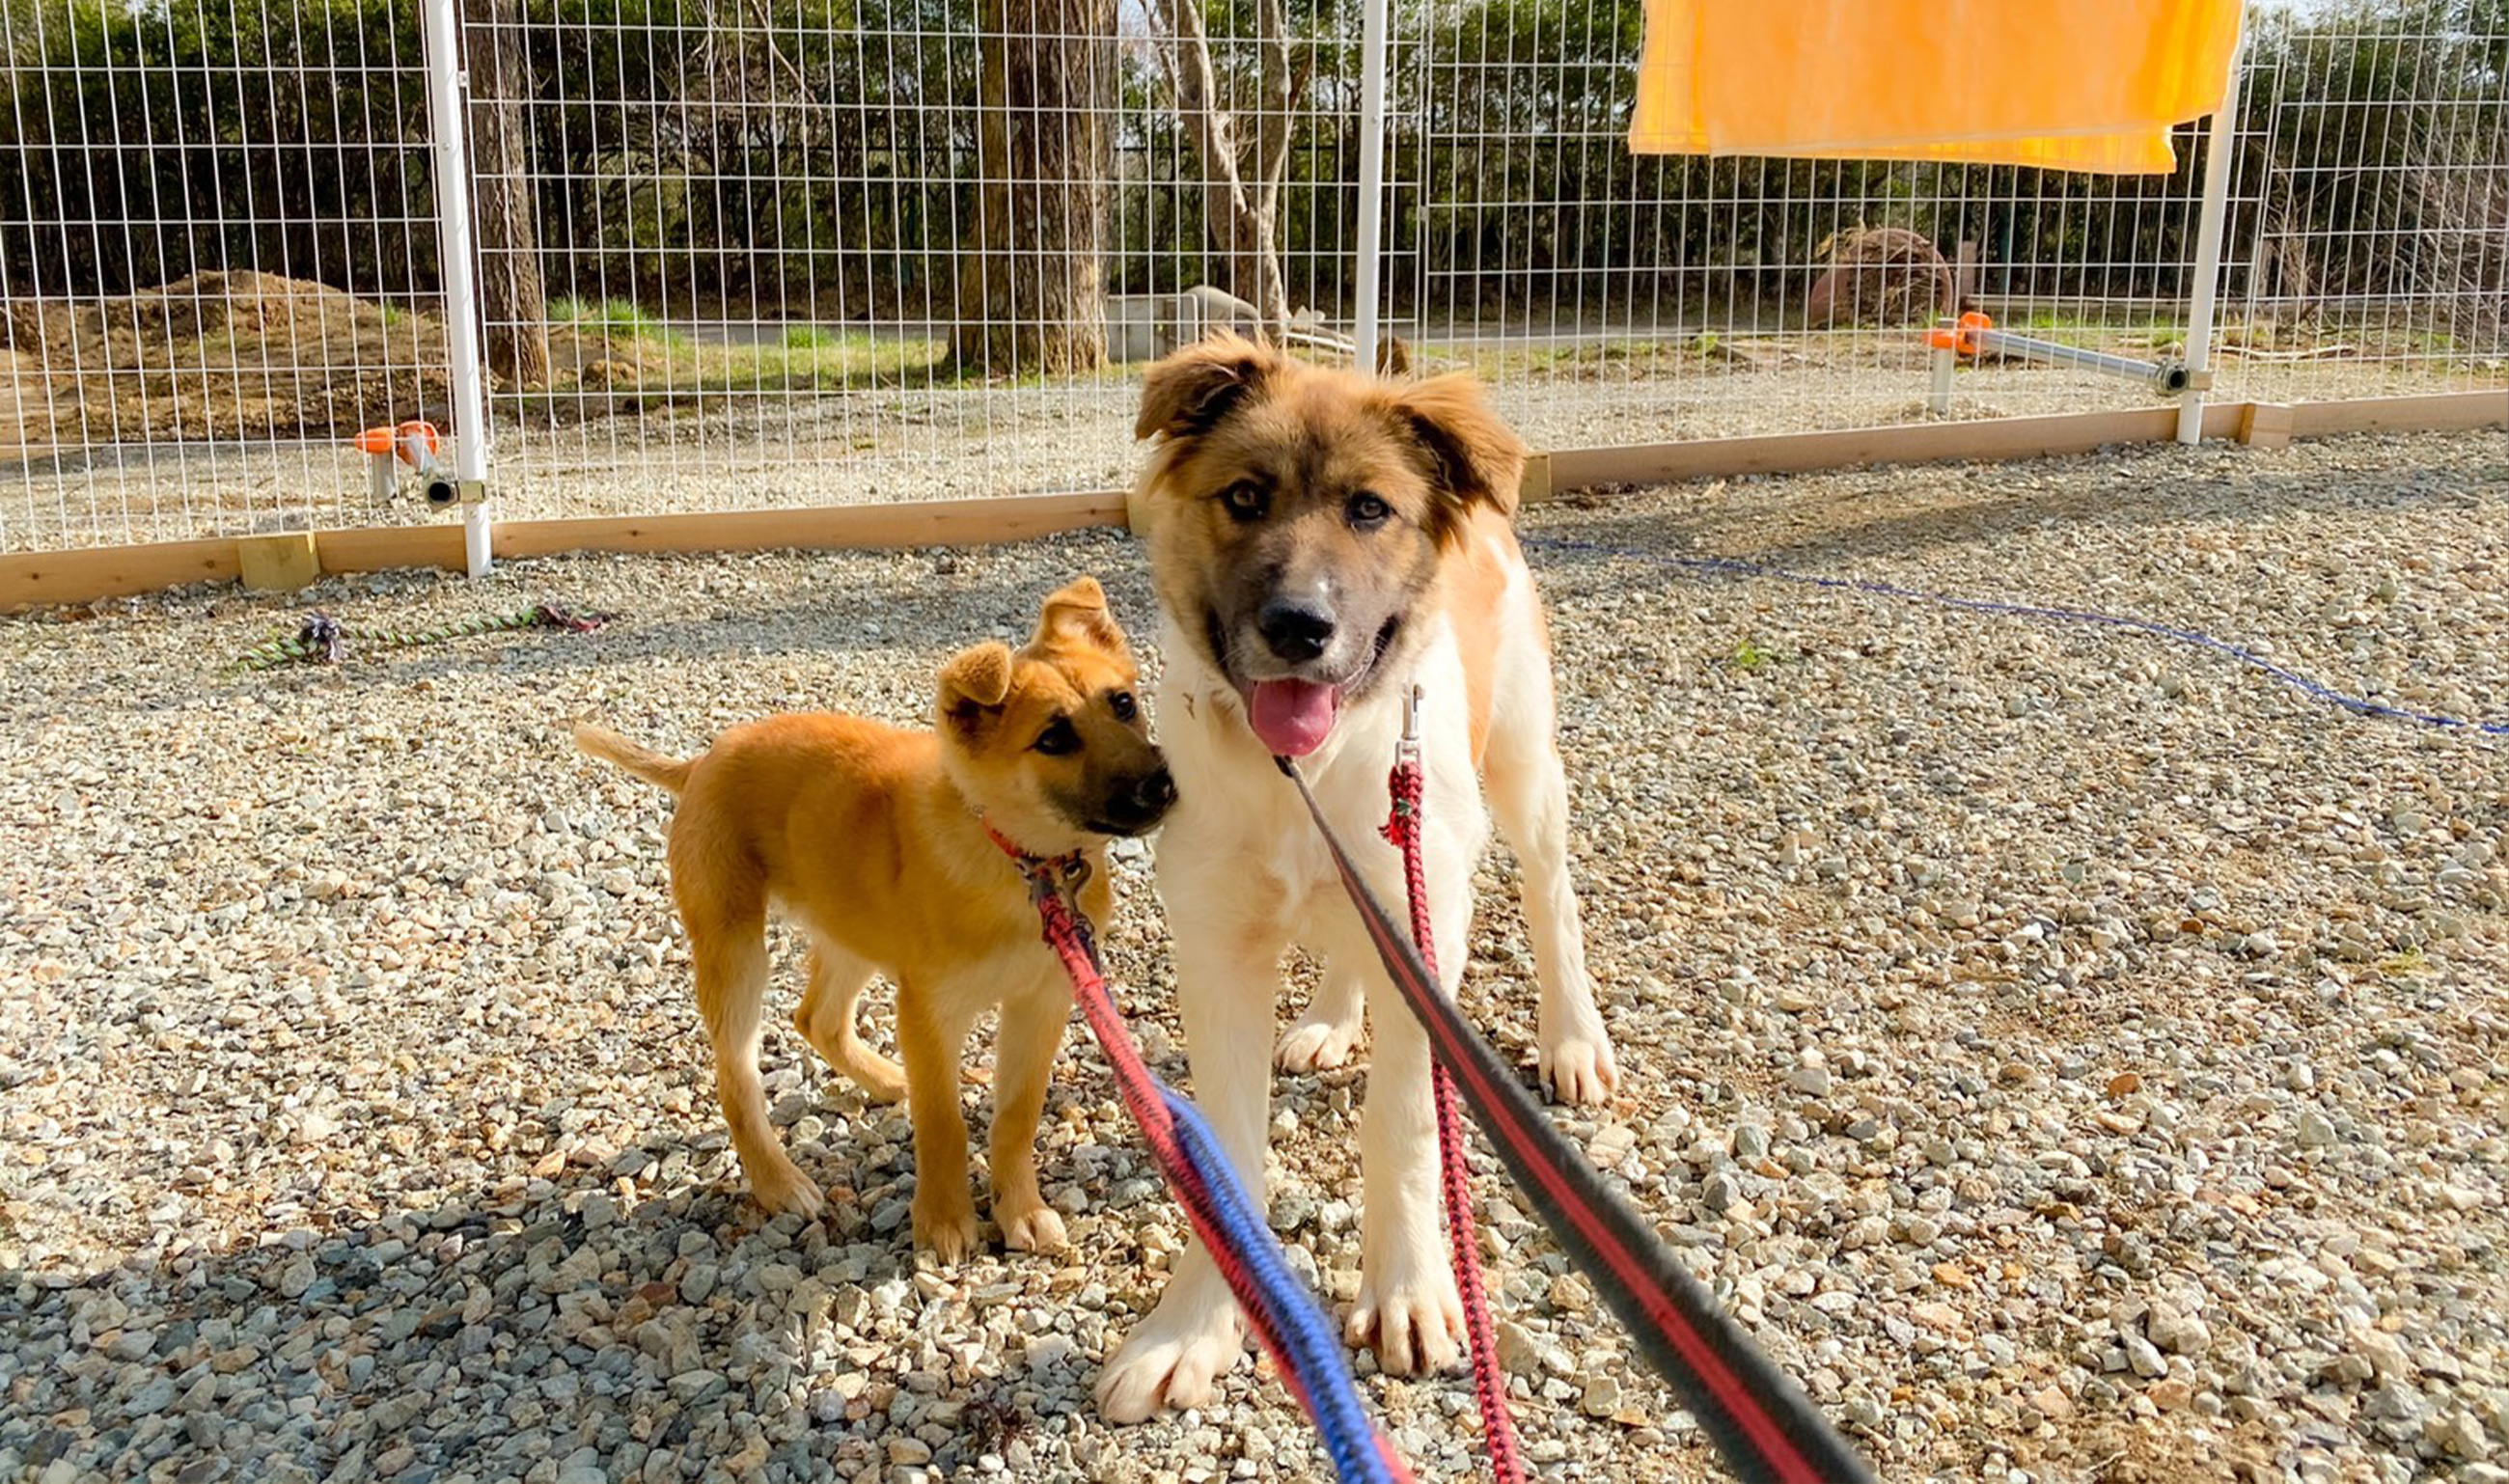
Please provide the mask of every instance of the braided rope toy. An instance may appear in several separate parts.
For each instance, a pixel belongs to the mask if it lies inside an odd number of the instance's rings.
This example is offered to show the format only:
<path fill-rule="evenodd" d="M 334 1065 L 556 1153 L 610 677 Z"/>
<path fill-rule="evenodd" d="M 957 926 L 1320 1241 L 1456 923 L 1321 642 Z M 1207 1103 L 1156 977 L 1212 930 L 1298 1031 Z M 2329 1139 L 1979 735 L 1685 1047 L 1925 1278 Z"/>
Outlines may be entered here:
<path fill-rule="evenodd" d="M 348 626 L 319 610 L 307 618 L 295 637 L 269 642 L 246 652 L 234 667 L 241 671 L 260 671 L 297 663 L 338 664 L 347 655 L 351 642 L 385 649 L 412 648 L 488 633 L 542 628 L 585 633 L 615 620 L 619 615 L 606 612 L 576 613 L 555 605 L 542 604 L 515 612 L 468 619 L 419 630 L 396 630 Z"/>

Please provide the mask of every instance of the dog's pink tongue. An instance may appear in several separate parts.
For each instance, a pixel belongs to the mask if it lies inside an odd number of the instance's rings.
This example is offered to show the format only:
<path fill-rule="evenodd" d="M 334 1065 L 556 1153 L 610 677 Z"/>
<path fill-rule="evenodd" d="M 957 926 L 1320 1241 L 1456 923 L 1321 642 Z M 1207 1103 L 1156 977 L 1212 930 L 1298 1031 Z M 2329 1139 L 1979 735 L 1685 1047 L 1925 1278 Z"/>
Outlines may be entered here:
<path fill-rule="evenodd" d="M 1292 679 L 1260 681 L 1253 686 L 1250 698 L 1250 723 L 1257 736 L 1272 754 L 1293 758 L 1306 756 L 1321 746 L 1329 735 L 1336 718 L 1337 696 L 1331 686 Z"/>

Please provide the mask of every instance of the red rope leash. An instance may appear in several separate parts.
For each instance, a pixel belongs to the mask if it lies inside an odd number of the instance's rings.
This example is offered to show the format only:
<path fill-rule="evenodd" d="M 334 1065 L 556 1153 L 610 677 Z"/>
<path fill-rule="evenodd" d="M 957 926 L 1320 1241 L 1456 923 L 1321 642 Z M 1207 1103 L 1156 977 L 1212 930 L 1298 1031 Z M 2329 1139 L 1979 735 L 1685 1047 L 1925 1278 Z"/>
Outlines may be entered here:
<path fill-rule="evenodd" d="M 1493 1324 L 1480 1259 L 1464 1137 L 1454 1085 L 1444 1066 L 1433 1059 L 1433 1088 L 1440 1151 L 1440 1180 L 1445 1223 L 1465 1315 L 1475 1391 L 1493 1477 L 1501 1484 L 1519 1484 L 1524 1477 L 1507 1397 L 1505 1377 L 1496 1351 Z M 1409 706 L 1406 702 L 1406 729 L 1388 782 L 1393 805 L 1382 835 L 1403 853 L 1411 934 L 1432 977 L 1438 969 L 1425 876 L 1421 821 L 1424 779 Z"/>
<path fill-rule="evenodd" d="M 1378 955 L 1492 1147 L 1567 1254 L 1593 1280 L 1599 1300 L 1628 1327 L 1638 1350 L 1674 1388 L 1732 1467 L 1742 1479 L 1779 1484 L 1829 1484 L 1872 1480 L 1872 1472 L 1797 1387 L 1750 1342 L 1654 1230 L 1554 1128 L 1506 1061 L 1469 1025 L 1393 917 L 1367 887 L 1294 761 L 1280 757 L 1275 763 L 1297 790 Z"/>

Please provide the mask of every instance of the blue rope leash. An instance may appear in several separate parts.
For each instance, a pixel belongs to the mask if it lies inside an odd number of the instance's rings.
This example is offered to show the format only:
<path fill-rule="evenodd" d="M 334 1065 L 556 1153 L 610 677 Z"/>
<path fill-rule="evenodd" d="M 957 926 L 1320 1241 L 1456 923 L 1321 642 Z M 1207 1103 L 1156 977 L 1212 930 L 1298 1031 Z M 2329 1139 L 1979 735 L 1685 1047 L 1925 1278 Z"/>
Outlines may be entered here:
<path fill-rule="evenodd" d="M 1380 1451 L 1376 1433 L 1360 1403 L 1345 1355 L 1328 1318 L 1289 1265 L 1263 1214 L 1254 1210 L 1198 1108 L 1164 1085 L 1160 1092 L 1172 1118 L 1176 1139 L 1204 1182 L 1216 1224 L 1259 1288 L 1270 1324 L 1307 1396 L 1308 1408 L 1339 1480 L 1391 1484 L 1396 1477 Z"/>
<path fill-rule="evenodd" d="M 1077 908 L 1076 893 L 1088 871 L 1078 854 L 1054 858 L 1033 857 L 989 827 L 988 832 L 1029 882 L 1045 942 L 1062 962 L 1091 1031 L 1108 1061 L 1122 1097 L 1163 1176 L 1265 1348 L 1276 1359 L 1285 1385 L 1313 1419 L 1341 1484 L 1412 1484 L 1412 1475 L 1366 1414 L 1345 1353 L 1314 1295 L 1288 1266 L 1278 1242 L 1198 1110 L 1146 1067 L 1105 983 L 1088 919 Z"/>
<path fill-rule="evenodd" d="M 2415 711 L 2342 692 L 2282 665 L 2246 647 L 2194 630 L 2142 618 L 2090 610 L 1958 597 L 1877 580 L 1820 575 L 1741 559 L 1681 556 L 1549 537 L 1526 537 L 1524 546 L 1622 559 L 1682 570 L 1771 579 L 1917 602 L 1983 614 L 2080 623 L 2147 634 L 2219 652 L 2321 701 L 2367 718 L 2400 721 L 2485 736 L 2509 737 L 2509 721 L 2485 722 Z"/>

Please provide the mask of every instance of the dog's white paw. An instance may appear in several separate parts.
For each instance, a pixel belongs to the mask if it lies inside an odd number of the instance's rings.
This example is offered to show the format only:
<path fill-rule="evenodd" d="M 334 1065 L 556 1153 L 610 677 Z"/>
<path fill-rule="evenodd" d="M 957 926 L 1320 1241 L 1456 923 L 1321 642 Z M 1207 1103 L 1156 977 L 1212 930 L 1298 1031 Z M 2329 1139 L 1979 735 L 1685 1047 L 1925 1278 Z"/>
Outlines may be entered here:
<path fill-rule="evenodd" d="M 816 1219 L 825 1207 L 825 1198 L 821 1190 L 797 1167 L 789 1163 L 763 1170 L 750 1180 L 751 1195 L 758 1203 L 772 1215 L 793 1214 L 807 1220 Z"/>
<path fill-rule="evenodd" d="M 1216 1393 L 1216 1381 L 1233 1365 L 1245 1347 L 1242 1329 L 1233 1310 L 1187 1304 L 1190 1313 L 1170 1316 L 1171 1304 L 1164 1304 L 1137 1328 L 1104 1369 L 1094 1389 L 1101 1416 L 1116 1425 L 1143 1422 L 1164 1409 L 1180 1410 L 1209 1405 Z"/>
<path fill-rule="evenodd" d="M 995 1215 L 1002 1228 L 1006 1244 L 1013 1249 L 1035 1252 L 1050 1252 L 1064 1250 L 1068 1243 L 1065 1225 L 1060 1215 L 1050 1207 L 1041 1205 L 1025 1211 L 1011 1212 L 996 1209 Z"/>
<path fill-rule="evenodd" d="M 1370 1277 L 1365 1277 L 1357 1300 L 1344 1322 L 1347 1342 L 1374 1348 L 1381 1370 L 1398 1377 L 1453 1370 L 1461 1358 L 1465 1320 L 1460 1297 L 1451 1274 L 1442 1267 L 1431 1267 L 1382 1287 Z"/>
<path fill-rule="evenodd" d="M 1284 1072 L 1306 1073 L 1336 1068 L 1346 1063 L 1359 1038 L 1361 1026 L 1357 1020 L 1340 1023 L 1302 1017 L 1285 1032 L 1277 1045 L 1275 1062 Z"/>
<path fill-rule="evenodd" d="M 1619 1087 L 1620 1076 L 1608 1038 L 1598 1031 L 1592 1035 L 1566 1035 L 1541 1047 L 1538 1054 L 1541 1081 L 1555 1101 L 1576 1107 L 1604 1103 Z"/>

